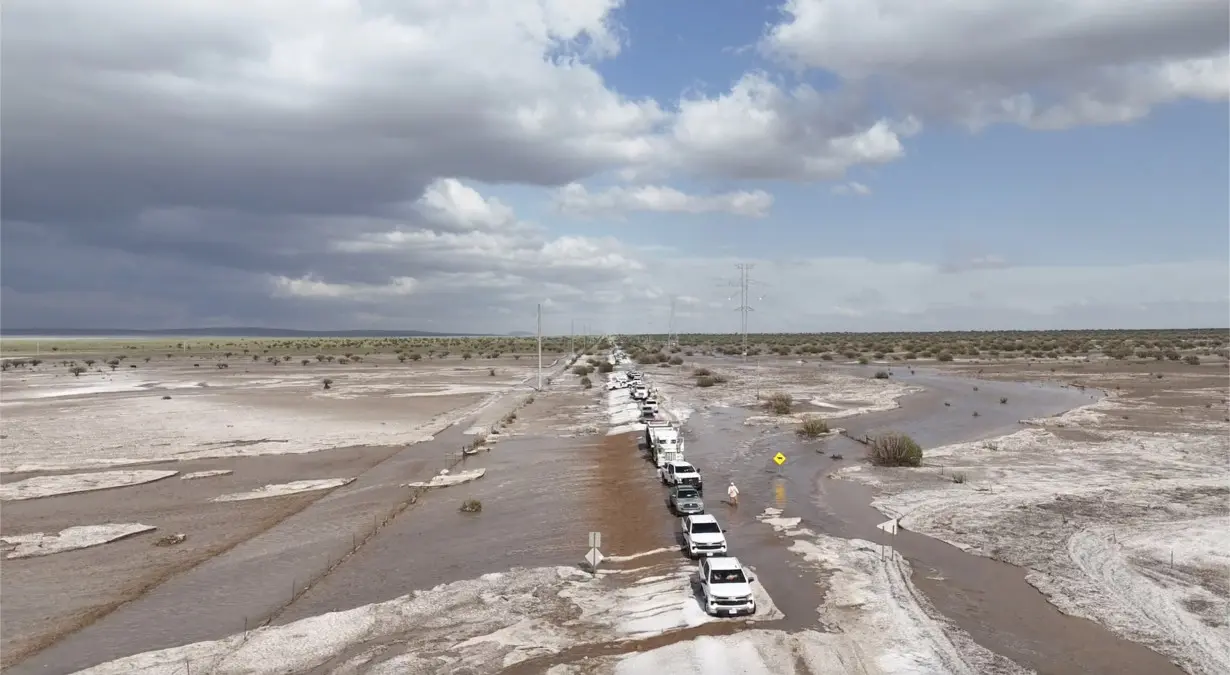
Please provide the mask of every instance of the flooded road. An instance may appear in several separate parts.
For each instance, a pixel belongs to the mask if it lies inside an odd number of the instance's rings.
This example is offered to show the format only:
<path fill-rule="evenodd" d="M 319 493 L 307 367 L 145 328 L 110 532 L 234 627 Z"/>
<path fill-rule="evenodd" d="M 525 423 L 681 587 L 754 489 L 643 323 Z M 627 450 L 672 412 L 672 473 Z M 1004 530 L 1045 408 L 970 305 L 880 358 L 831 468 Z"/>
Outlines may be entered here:
<path fill-rule="evenodd" d="M 913 581 L 939 612 L 969 633 L 977 643 L 1041 674 L 1094 673 L 1142 675 L 1183 672 L 1165 657 L 1141 645 L 1120 639 L 1094 622 L 1062 614 L 1024 579 L 1025 570 L 984 557 L 971 555 L 941 541 L 902 530 L 891 543 L 913 565 Z M 861 484 L 825 478 L 830 471 L 863 455 L 864 447 L 847 438 L 835 437 L 825 441 L 800 441 L 791 426 L 769 428 L 742 425 L 750 411 L 717 407 L 697 414 L 688 423 L 688 453 L 713 485 L 734 479 L 741 490 L 739 509 L 714 510 L 731 528 L 732 549 L 743 559 L 764 565 L 781 551 L 764 540 L 764 526 L 752 527 L 756 515 L 766 507 L 782 508 L 784 517 L 802 517 L 802 526 L 836 536 L 888 543 L 888 536 L 874 527 L 888 518 L 868 505 L 874 494 Z M 1098 394 L 1050 385 L 981 381 L 900 369 L 893 376 L 929 390 L 906 398 L 899 409 L 833 421 L 857 436 L 892 431 L 908 433 L 926 447 L 981 439 L 1015 431 L 1021 419 L 1053 415 L 1096 400 Z M 800 583 L 815 580 L 794 578 L 773 593 L 784 610 Z M 779 450 L 789 459 L 780 468 L 771 459 Z M 764 574 L 761 581 L 772 591 L 775 580 Z M 807 619 L 794 614 L 789 623 L 806 624 Z M 843 454 L 846 460 L 831 460 L 830 453 Z"/>
<path fill-rule="evenodd" d="M 460 423 L 440 432 L 435 439 L 406 447 L 358 476 L 351 484 L 337 488 L 265 531 L 149 590 L 148 592 L 12 667 L 7 673 L 68 673 L 127 655 L 229 636 L 256 626 L 289 603 L 309 579 L 316 579 L 403 507 L 413 491 L 399 486 L 401 482 L 428 478 L 450 463 L 464 439 Z"/>
<path fill-rule="evenodd" d="M 608 555 L 624 555 L 671 546 L 673 532 L 654 479 L 637 456 L 634 440 L 629 436 L 575 438 L 521 437 L 502 440 L 489 451 L 467 458 L 457 471 L 485 467 L 484 478 L 450 487 L 433 489 L 423 496 L 412 513 L 397 519 L 277 617 L 279 623 L 388 600 L 416 590 L 519 567 L 572 566 L 583 562 L 589 530 L 603 532 L 603 551 Z M 482 502 L 482 513 L 470 514 L 459 511 L 462 501 L 473 498 Z"/>

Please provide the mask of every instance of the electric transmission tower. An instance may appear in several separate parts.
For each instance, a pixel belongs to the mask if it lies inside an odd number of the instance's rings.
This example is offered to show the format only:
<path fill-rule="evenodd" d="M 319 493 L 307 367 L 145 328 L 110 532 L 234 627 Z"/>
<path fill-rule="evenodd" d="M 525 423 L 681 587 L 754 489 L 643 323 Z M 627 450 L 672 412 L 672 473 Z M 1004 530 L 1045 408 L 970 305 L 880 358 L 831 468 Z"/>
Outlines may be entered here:
<path fill-rule="evenodd" d="M 670 301 L 670 309 L 668 325 L 667 347 L 670 348 L 676 346 L 678 342 L 678 337 L 676 329 L 676 312 L 677 296 L 671 296 Z"/>
<path fill-rule="evenodd" d="M 754 265 L 750 263 L 743 263 L 735 265 L 740 271 L 740 278 L 738 282 L 727 282 L 725 286 L 734 286 L 738 288 L 739 304 L 734 310 L 741 312 L 741 326 L 740 331 L 742 338 L 742 355 L 745 360 L 748 354 L 748 313 L 756 310 L 750 304 L 750 286 L 756 283 L 751 278 L 750 272 Z"/>

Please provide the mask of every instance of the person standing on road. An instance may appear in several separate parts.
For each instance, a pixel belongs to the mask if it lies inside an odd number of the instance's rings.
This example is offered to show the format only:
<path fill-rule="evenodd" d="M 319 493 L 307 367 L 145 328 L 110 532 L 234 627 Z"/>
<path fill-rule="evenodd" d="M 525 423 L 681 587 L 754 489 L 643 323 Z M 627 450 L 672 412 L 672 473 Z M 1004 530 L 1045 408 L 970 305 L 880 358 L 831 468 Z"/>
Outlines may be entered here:
<path fill-rule="evenodd" d="M 729 486 L 727 491 L 729 499 L 730 504 L 737 507 L 739 491 L 733 481 L 732 481 Z"/>

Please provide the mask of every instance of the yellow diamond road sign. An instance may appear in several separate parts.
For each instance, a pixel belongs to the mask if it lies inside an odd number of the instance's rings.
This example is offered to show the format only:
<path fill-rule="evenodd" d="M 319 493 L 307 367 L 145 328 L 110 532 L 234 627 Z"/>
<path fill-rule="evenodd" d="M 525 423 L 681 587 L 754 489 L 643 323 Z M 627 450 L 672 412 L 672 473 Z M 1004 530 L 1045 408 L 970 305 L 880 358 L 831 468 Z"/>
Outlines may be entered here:
<path fill-rule="evenodd" d="M 779 452 L 773 457 L 774 462 L 779 466 L 783 464 L 787 459 L 785 455 Z"/>

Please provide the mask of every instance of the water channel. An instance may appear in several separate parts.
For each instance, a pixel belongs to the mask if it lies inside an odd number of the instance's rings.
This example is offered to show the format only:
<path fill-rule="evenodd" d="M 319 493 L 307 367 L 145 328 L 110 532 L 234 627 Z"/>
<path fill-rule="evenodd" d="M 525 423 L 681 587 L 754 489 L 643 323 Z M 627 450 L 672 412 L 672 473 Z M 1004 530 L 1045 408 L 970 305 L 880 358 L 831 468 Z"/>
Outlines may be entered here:
<path fill-rule="evenodd" d="M 801 517 L 801 527 L 844 538 L 880 541 L 887 536 L 874 527 L 888 517 L 869 506 L 875 494 L 862 484 L 826 477 L 832 470 L 863 455 L 863 445 L 839 436 L 819 443 L 799 441 L 791 427 L 761 427 L 742 424 L 752 411 L 733 408 L 713 408 L 697 412 L 686 425 L 689 460 L 696 463 L 719 493 L 732 478 L 741 487 L 741 509 L 718 515 L 729 521 L 731 548 L 760 572 L 760 579 L 787 615 L 786 627 L 815 626 L 816 592 L 800 587 L 801 580 L 814 588 L 824 583 L 786 563 L 777 535 L 755 519 L 765 505 L 784 509 L 783 517 Z M 978 644 L 1040 674 L 1100 673 L 1119 675 L 1154 675 L 1183 672 L 1165 657 L 1141 645 L 1120 638 L 1094 622 L 1061 613 L 1025 581 L 1023 569 L 985 557 L 968 554 L 939 540 L 902 530 L 893 541 L 897 551 L 912 565 L 914 584 L 940 613 L 969 634 Z M 1007 434 L 1021 427 L 1018 420 L 1053 415 L 1095 401 L 1101 393 L 1048 384 L 986 381 L 905 368 L 895 369 L 893 378 L 927 388 L 925 392 L 904 397 L 899 409 L 833 421 L 856 437 L 892 430 L 908 433 L 926 448 Z M 771 457 L 780 451 L 790 459 L 778 468 Z M 870 377 L 874 369 L 849 369 Z M 999 405 L 1000 397 L 1007 397 L 1013 405 Z M 844 461 L 830 458 L 832 452 L 845 456 Z"/>

